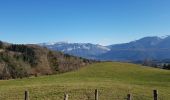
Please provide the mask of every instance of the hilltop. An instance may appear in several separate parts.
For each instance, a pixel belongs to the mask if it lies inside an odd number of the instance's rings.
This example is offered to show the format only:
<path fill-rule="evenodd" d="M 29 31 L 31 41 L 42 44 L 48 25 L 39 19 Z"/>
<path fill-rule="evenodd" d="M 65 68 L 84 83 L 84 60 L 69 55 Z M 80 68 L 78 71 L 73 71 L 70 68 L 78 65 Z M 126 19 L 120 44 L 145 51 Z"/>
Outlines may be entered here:
<path fill-rule="evenodd" d="M 35 45 L 30 45 L 32 44 L 26 45 L 10 44 L 8 43 L 0 42 L 0 79 L 20 78 L 24 77 L 28 77 L 33 75 L 37 76 L 38 75 L 47 75 L 60 73 L 67 72 L 72 70 L 76 70 L 83 66 L 87 65 L 93 62 L 93 61 L 86 59 L 78 57 L 67 55 L 69 54 L 64 54 L 60 52 L 48 50 L 47 48 L 42 47 Z"/>

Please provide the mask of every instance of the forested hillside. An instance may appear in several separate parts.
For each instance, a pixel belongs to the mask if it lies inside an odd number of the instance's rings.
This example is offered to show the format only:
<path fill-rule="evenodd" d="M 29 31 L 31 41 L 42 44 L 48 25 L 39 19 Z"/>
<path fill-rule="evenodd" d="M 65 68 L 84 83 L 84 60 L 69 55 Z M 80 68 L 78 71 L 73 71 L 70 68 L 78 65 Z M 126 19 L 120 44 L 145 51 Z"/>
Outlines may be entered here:
<path fill-rule="evenodd" d="M 34 75 L 36 76 L 39 75 L 45 75 L 61 73 L 73 70 L 76 70 L 85 65 L 92 63 L 93 61 L 77 57 L 72 56 L 58 52 L 51 51 L 46 48 L 41 47 L 36 45 L 22 45 L 12 44 L 0 42 L 0 79 L 20 78 L 27 77 Z"/>

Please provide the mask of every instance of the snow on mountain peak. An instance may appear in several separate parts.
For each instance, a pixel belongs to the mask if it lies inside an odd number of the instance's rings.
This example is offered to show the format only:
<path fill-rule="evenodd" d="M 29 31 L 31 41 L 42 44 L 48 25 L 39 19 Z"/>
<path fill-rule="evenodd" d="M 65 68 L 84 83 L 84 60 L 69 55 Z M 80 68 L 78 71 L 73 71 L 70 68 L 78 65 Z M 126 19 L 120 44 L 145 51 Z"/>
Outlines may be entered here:
<path fill-rule="evenodd" d="M 64 41 L 62 42 L 51 42 L 41 43 L 38 45 L 50 45 L 63 44 L 67 44 L 69 43 Z"/>
<path fill-rule="evenodd" d="M 164 39 L 168 37 L 170 37 L 170 35 L 164 35 L 166 36 L 162 36 L 159 38 Z"/>
<path fill-rule="evenodd" d="M 108 51 L 112 50 L 109 48 L 104 46 L 98 45 L 97 47 L 104 50 Z"/>

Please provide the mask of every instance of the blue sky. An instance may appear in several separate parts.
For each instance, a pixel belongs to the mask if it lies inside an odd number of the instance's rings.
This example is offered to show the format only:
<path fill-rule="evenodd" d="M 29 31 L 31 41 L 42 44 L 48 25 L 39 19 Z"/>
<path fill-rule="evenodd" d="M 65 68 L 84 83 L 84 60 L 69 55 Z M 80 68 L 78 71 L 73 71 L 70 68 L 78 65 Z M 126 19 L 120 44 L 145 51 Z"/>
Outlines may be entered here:
<path fill-rule="evenodd" d="M 138 39 L 142 37 L 149 36 L 162 36 L 170 34 L 170 0 L 0 0 L 0 40 L 15 43 L 30 43 L 53 42 L 61 41 L 76 42 L 87 42 L 106 45 L 126 42 Z"/>

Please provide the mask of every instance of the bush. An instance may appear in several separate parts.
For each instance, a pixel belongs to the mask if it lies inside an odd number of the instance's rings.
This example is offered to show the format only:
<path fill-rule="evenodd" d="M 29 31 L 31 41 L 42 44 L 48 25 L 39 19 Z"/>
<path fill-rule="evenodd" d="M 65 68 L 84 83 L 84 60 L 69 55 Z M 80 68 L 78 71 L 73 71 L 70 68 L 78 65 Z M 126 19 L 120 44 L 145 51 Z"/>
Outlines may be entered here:
<path fill-rule="evenodd" d="M 3 69 L 1 73 L 0 74 L 0 79 L 6 80 L 11 78 L 11 76 L 8 68 L 6 67 L 8 66 L 3 66 Z"/>
<path fill-rule="evenodd" d="M 164 69 L 170 70 L 170 64 L 164 64 L 163 66 L 163 70 Z"/>

